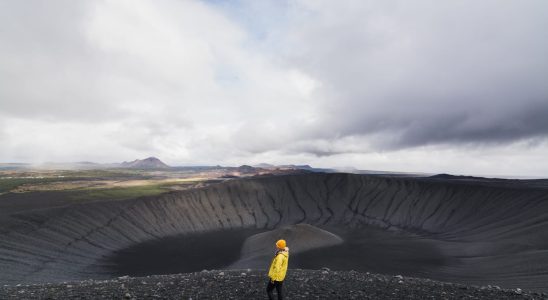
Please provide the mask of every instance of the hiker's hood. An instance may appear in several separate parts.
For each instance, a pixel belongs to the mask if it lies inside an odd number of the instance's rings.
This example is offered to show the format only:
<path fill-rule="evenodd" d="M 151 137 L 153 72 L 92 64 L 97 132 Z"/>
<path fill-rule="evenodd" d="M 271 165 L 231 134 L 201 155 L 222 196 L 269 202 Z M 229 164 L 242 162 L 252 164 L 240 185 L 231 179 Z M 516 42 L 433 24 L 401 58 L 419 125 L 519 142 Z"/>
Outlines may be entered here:
<path fill-rule="evenodd" d="M 288 257 L 289 253 L 289 248 L 287 247 L 285 247 L 284 250 L 282 250 L 278 251 L 278 254 L 282 254 L 287 257 Z"/>

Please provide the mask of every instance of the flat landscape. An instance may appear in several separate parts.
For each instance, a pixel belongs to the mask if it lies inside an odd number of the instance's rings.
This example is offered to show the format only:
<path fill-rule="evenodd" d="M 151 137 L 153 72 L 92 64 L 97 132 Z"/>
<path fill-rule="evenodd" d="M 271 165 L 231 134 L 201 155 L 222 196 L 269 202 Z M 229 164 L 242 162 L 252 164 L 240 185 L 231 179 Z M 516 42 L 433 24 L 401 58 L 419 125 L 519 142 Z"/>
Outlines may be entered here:
<path fill-rule="evenodd" d="M 241 177 L 258 176 L 272 174 L 288 174 L 301 172 L 301 170 L 291 168 L 263 169 L 246 166 L 240 167 L 187 167 L 152 169 L 119 168 L 81 169 L 68 170 L 62 169 L 43 169 L 26 166 L 7 167 L 0 165 L 0 214 L 9 213 L 30 209 L 49 208 L 56 206 L 93 201 L 120 200 L 157 195 L 169 192 L 205 186 L 210 184 Z"/>
<path fill-rule="evenodd" d="M 168 173 L 126 170 L 88 170 L 82 171 L 14 172 L 0 171 L 0 214 L 11 213 L 19 211 L 47 208 L 91 201 L 120 200 L 145 196 L 158 195 L 173 190 L 179 190 L 205 184 L 210 180 L 197 174 L 191 174 L 171 172 Z"/>

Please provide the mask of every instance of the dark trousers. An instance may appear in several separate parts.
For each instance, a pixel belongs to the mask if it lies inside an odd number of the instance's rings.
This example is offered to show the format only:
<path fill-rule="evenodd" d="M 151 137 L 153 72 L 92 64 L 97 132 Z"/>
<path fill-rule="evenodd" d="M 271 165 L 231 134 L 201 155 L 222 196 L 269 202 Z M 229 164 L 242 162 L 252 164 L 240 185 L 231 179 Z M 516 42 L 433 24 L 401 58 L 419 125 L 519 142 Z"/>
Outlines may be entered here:
<path fill-rule="evenodd" d="M 269 280 L 267 287 L 267 290 L 268 296 L 270 300 L 274 300 L 273 293 L 273 289 L 276 288 L 278 299 L 279 300 L 283 300 L 282 287 L 283 281 L 275 281 Z"/>

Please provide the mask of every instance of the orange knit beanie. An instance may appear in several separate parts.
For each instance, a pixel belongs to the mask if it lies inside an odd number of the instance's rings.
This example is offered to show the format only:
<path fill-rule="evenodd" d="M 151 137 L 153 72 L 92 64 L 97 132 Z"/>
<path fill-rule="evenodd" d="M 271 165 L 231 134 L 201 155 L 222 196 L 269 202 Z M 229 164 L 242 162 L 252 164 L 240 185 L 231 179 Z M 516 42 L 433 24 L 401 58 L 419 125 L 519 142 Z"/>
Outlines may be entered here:
<path fill-rule="evenodd" d="M 286 246 L 286 241 L 282 239 L 280 241 L 279 239 L 276 243 L 277 248 L 282 249 L 284 249 Z"/>

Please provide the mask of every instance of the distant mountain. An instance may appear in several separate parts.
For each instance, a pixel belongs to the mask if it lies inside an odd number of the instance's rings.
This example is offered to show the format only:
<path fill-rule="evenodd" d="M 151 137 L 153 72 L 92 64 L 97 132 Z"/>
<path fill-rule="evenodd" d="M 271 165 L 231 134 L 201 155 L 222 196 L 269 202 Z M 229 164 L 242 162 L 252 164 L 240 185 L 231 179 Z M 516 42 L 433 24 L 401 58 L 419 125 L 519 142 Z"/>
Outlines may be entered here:
<path fill-rule="evenodd" d="M 296 165 L 290 164 L 292 165 L 281 165 L 278 167 L 282 168 L 297 169 L 310 170 L 315 169 L 308 165 Z"/>
<path fill-rule="evenodd" d="M 513 179 L 502 178 L 490 177 L 468 176 L 469 175 L 455 175 L 443 173 L 442 174 L 438 174 L 431 176 L 429 176 L 429 178 L 436 179 L 448 180 L 457 181 L 476 181 L 495 182 L 499 182 L 512 181 Z"/>
<path fill-rule="evenodd" d="M 444 173 L 440 174 L 438 174 L 431 176 L 430 177 L 430 178 L 441 179 L 451 179 L 455 180 L 462 179 L 469 179 L 473 180 L 478 179 L 486 179 L 484 178 L 471 176 L 455 175 L 448 174 Z"/>
<path fill-rule="evenodd" d="M 260 163 L 255 165 L 252 167 L 267 169 L 273 169 L 277 167 L 278 166 L 266 163 Z"/>
<path fill-rule="evenodd" d="M 124 162 L 120 164 L 121 169 L 122 168 L 143 169 L 166 169 L 171 167 L 164 163 L 162 161 L 155 157 L 149 157 L 141 160 L 137 159 L 136 160 L 129 162 Z"/>
<path fill-rule="evenodd" d="M 237 168 L 236 167 L 236 171 L 242 174 L 249 174 L 258 172 L 260 169 L 247 165 L 242 165 Z"/>
<path fill-rule="evenodd" d="M 253 166 L 253 167 L 257 168 L 266 169 L 299 169 L 310 170 L 315 169 L 308 165 L 295 165 L 291 164 L 287 165 L 276 165 L 265 163 L 260 163 Z"/>

